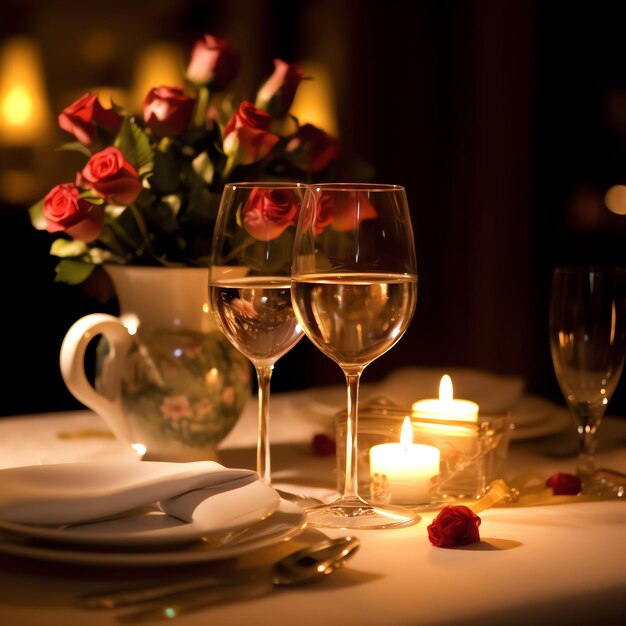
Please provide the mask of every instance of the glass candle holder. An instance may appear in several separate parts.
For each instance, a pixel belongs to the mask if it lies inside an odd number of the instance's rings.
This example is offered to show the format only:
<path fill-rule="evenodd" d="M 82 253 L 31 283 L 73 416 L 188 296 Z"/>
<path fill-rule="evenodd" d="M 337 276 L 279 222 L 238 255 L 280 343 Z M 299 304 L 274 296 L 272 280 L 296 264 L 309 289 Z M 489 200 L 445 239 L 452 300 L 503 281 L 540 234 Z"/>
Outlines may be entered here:
<path fill-rule="evenodd" d="M 477 422 L 461 421 L 437 418 L 380 400 L 374 400 L 360 407 L 358 437 L 358 488 L 361 495 L 374 504 L 398 503 L 424 507 L 434 507 L 460 500 L 474 499 L 483 495 L 491 482 L 501 477 L 508 450 L 511 430 L 510 418 L 506 415 L 480 415 Z M 336 415 L 337 463 L 337 483 L 343 485 L 345 461 L 343 454 L 346 435 L 346 411 Z M 412 441 L 400 443 L 403 424 L 407 416 L 410 421 Z M 388 471 L 380 464 L 381 452 L 389 452 L 383 444 L 397 444 L 391 455 L 387 454 Z M 415 464 L 414 456 L 422 457 L 425 461 L 421 467 Z M 433 466 L 434 453 L 438 452 L 439 462 Z M 407 466 L 403 468 L 403 456 L 407 458 Z M 402 481 L 396 478 L 400 467 Z"/>

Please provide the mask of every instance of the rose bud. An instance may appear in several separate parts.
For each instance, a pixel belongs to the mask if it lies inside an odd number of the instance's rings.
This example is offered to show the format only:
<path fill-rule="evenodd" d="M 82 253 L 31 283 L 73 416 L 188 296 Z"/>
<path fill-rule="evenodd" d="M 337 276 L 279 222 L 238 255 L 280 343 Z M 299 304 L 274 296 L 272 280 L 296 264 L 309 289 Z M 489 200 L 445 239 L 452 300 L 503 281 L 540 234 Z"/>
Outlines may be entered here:
<path fill-rule="evenodd" d="M 221 89 L 231 82 L 239 72 L 240 62 L 239 52 L 226 41 L 210 35 L 205 35 L 203 40 L 197 41 L 194 46 L 186 73 L 188 80 L 198 85 L 208 84 L 212 89 L 217 90 Z"/>
<path fill-rule="evenodd" d="M 310 124 L 305 124 L 299 128 L 295 136 L 289 142 L 287 146 L 287 151 L 292 152 L 299 152 L 302 156 L 304 167 L 307 171 L 315 173 L 323 170 L 331 164 L 339 155 L 339 142 L 333 137 L 322 130 Z"/>
<path fill-rule="evenodd" d="M 88 243 L 96 239 L 101 232 L 104 221 L 104 208 L 94 204 L 85 199 L 80 197 L 79 189 L 73 184 L 65 183 L 56 186 L 44 197 L 43 214 L 47 221 L 47 232 L 65 232 L 73 238 Z"/>
<path fill-rule="evenodd" d="M 137 173 L 131 164 L 127 162 L 119 149 L 111 146 L 93 155 L 80 173 L 81 183 L 91 188 L 101 195 L 108 201 L 113 201 L 123 205 L 127 205 L 133 202 L 142 190 L 142 185 Z"/>
<path fill-rule="evenodd" d="M 317 456 L 329 456 L 335 453 L 336 449 L 336 444 L 334 439 L 323 433 L 319 433 L 314 435 L 312 442 L 312 447 L 313 453 Z"/>
<path fill-rule="evenodd" d="M 256 188 L 251 193 L 242 211 L 242 222 L 246 231 L 258 240 L 267 241 L 277 238 L 287 228 L 297 222 L 299 207 L 298 199 L 290 189 L 268 189 Z"/>
<path fill-rule="evenodd" d="M 263 110 L 259 109 L 249 102 L 244 101 L 228 122 L 224 130 L 223 146 L 225 154 L 236 157 L 237 163 L 248 164 L 258 161 L 266 156 L 279 140 L 277 136 L 267 130 L 271 122 L 271 116 Z"/>
<path fill-rule="evenodd" d="M 181 134 L 188 128 L 193 112 L 196 100 L 185 95 L 181 87 L 160 86 L 150 90 L 143 102 L 143 116 L 147 126 L 158 136 L 175 136 Z"/>
<path fill-rule="evenodd" d="M 279 59 L 275 59 L 274 64 L 275 68 L 273 73 L 261 87 L 257 93 L 256 102 L 256 106 L 262 109 L 269 111 L 273 116 L 281 117 L 287 114 L 293 102 L 297 88 L 304 76 L 301 71 L 297 66 L 285 62 Z"/>
<path fill-rule="evenodd" d="M 581 492 L 582 486 L 580 478 L 577 476 L 565 473 L 555 473 L 546 480 L 545 486 L 553 489 L 553 495 L 577 495 Z"/>
<path fill-rule="evenodd" d="M 87 93 L 63 110 L 58 117 L 59 126 L 64 130 L 74 135 L 79 142 L 86 146 L 90 146 L 96 141 L 96 127 L 101 127 L 112 134 L 116 134 L 121 126 L 122 118 L 115 110 L 104 108 L 100 103 L 96 93 Z"/>
<path fill-rule="evenodd" d="M 444 507 L 427 528 L 428 536 L 431 543 L 438 547 L 450 547 L 466 545 L 480 541 L 480 537 L 478 528 L 482 520 L 477 515 L 466 506 L 462 505 L 456 505 Z"/>

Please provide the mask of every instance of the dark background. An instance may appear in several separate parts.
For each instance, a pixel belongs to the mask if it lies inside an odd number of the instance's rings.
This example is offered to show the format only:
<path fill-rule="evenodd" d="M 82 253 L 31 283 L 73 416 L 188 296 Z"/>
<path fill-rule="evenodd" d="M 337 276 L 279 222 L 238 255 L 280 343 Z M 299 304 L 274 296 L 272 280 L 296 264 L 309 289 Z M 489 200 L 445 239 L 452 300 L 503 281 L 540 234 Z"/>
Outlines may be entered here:
<path fill-rule="evenodd" d="M 626 49 L 623 44 L 625 3 L 498 0 L 476 2 L 333 0 L 244 0 L 108 1 L 104 3 L 69 1 L 1 0 L 0 39 L 26 34 L 38 40 L 43 56 L 47 90 L 54 115 L 95 84 L 128 86 L 133 62 L 141 48 L 153 41 L 169 41 L 188 51 L 205 32 L 226 38 L 242 52 L 242 74 L 236 86 L 249 99 L 271 71 L 274 56 L 296 63 L 311 59 L 325 64 L 333 74 L 341 145 L 345 153 L 368 160 L 376 169 L 375 181 L 405 185 L 409 199 L 417 246 L 420 286 L 417 312 L 409 330 L 396 347 L 365 370 L 364 380 L 375 380 L 400 365 L 467 366 L 524 377 L 529 391 L 560 400 L 550 361 L 547 333 L 548 295 L 552 268 L 558 264 L 585 262 L 625 265 L 626 219 L 608 212 L 603 199 L 607 188 L 626 180 Z M 80 317 L 92 311 L 116 312 L 116 302 L 99 303 L 82 289 L 54 283 L 54 261 L 48 254 L 50 237 L 31 228 L 24 203 L 0 199 L 1 339 L 0 416 L 80 407 L 63 386 L 58 367 L 59 346 L 68 327 Z M 341 382 L 341 370 L 304 340 L 277 364 L 273 390 Z M 57 130 L 45 155 L 34 161 L 33 201 L 59 181 L 66 157 L 52 149 L 63 138 Z M 94 63 L 81 54 L 93 42 L 105 41 L 112 48 L 107 60 Z M 0 144 L 0 172 L 31 157 Z M 626 411 L 622 382 L 612 403 L 612 411 Z"/>

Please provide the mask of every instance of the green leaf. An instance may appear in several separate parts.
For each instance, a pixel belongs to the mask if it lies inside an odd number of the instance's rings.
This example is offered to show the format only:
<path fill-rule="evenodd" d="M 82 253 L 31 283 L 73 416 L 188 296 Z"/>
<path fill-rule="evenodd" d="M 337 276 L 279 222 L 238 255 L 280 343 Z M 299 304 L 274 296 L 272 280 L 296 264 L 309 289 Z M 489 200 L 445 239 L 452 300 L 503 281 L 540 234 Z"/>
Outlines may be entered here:
<path fill-rule="evenodd" d="M 41 199 L 29 208 L 29 214 L 31 223 L 35 229 L 40 230 L 46 230 L 47 225 L 47 221 L 43 214 L 43 209 L 44 201 L 45 200 Z"/>
<path fill-rule="evenodd" d="M 63 282 L 71 285 L 75 285 L 83 282 L 92 272 L 95 266 L 89 263 L 74 260 L 64 259 L 58 263 L 55 269 L 56 273 L 55 282 Z"/>
<path fill-rule="evenodd" d="M 145 167 L 153 162 L 154 158 L 154 152 L 150 144 L 149 136 L 133 121 L 125 117 L 115 141 L 115 145 L 125 156 L 128 161 L 138 170 Z"/>
<path fill-rule="evenodd" d="M 73 151 L 78 152 L 84 155 L 89 159 L 92 155 L 91 151 L 86 146 L 81 143 L 77 141 L 78 142 L 68 142 L 61 145 L 56 149 L 59 151 Z"/>
<path fill-rule="evenodd" d="M 64 258 L 69 257 L 77 257 L 87 253 L 88 249 L 87 245 L 84 242 L 76 240 L 70 240 L 59 238 L 54 241 L 51 246 L 50 253 L 51 255 Z"/>

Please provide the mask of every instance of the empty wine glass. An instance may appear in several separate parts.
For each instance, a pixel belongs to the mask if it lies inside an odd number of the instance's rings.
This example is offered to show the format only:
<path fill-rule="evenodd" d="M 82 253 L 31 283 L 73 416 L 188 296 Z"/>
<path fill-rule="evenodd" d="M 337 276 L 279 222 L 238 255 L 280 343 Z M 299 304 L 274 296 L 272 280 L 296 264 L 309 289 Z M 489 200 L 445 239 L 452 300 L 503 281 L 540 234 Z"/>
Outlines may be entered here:
<path fill-rule="evenodd" d="M 292 266 L 292 297 L 296 314 L 305 333 L 316 346 L 343 369 L 347 385 L 346 468 L 343 494 L 336 501 L 308 509 L 308 521 L 314 525 L 348 528 L 382 528 L 412 524 L 418 517 L 416 512 L 404 507 L 369 505 L 357 492 L 357 446 L 358 392 L 361 373 L 368 364 L 391 348 L 403 335 L 413 316 L 417 294 L 417 272 L 412 228 L 404 188 L 392 185 L 324 184 L 309 187 L 305 194 L 296 233 Z"/>
<path fill-rule="evenodd" d="M 294 314 L 290 294 L 290 267 L 295 227 L 305 187 L 297 183 L 235 183 L 226 185 L 221 200 L 214 232 L 209 279 L 209 302 L 219 327 L 226 336 L 254 365 L 258 381 L 258 414 L 257 471 L 261 482 L 271 485 L 271 468 L 269 438 L 269 411 L 270 385 L 274 364 L 302 338 L 302 331 Z"/>
<path fill-rule="evenodd" d="M 625 304 L 626 270 L 588 267 L 565 267 L 555 269 L 553 275 L 549 316 L 551 353 L 557 379 L 570 411 L 576 422 L 579 436 L 579 451 L 575 473 L 581 478 L 584 492 L 593 492 L 597 486 L 592 476 L 596 470 L 594 456 L 596 442 L 595 435 L 618 383 L 623 368 L 626 351 L 626 329 Z"/>

